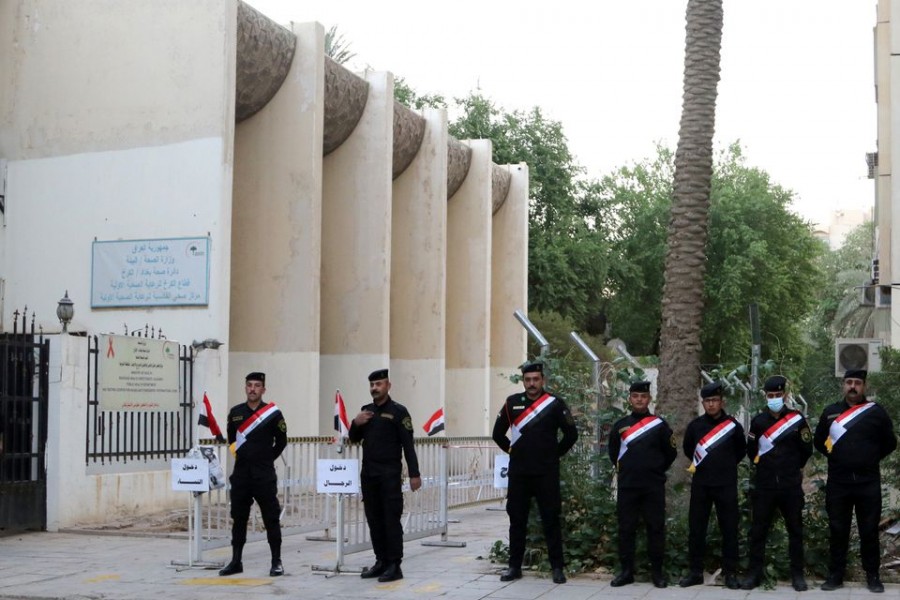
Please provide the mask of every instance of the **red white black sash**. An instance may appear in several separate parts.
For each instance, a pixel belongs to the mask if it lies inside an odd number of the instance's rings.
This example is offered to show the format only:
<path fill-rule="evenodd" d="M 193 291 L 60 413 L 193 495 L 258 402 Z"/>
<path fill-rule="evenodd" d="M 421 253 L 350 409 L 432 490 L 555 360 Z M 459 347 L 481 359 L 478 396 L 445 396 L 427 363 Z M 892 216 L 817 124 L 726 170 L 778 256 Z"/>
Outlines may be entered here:
<path fill-rule="evenodd" d="M 732 419 L 727 419 L 716 426 L 700 439 L 695 447 L 692 462 L 688 469 L 691 473 L 695 472 L 697 466 L 702 462 L 709 452 L 719 445 L 730 435 L 736 430 L 736 424 Z"/>
<path fill-rule="evenodd" d="M 533 403 L 520 414 L 516 418 L 511 424 L 511 439 L 510 446 L 514 445 L 531 424 L 557 399 L 553 396 L 546 393 L 536 399 Z"/>
<path fill-rule="evenodd" d="M 628 449 L 629 444 L 633 443 L 647 434 L 656 427 L 663 424 L 663 420 L 659 417 L 651 415 L 645 417 L 629 428 L 621 433 L 621 444 L 617 459 L 617 463 L 624 456 Z"/>
<path fill-rule="evenodd" d="M 280 410 L 274 403 L 270 403 L 258 409 L 250 418 L 245 420 L 237 430 L 235 442 L 230 445 L 231 452 L 234 456 L 240 447 L 252 433 L 260 426 L 274 417 L 280 414 Z"/>
<path fill-rule="evenodd" d="M 849 408 L 841 413 L 831 424 L 829 430 L 829 434 L 824 444 L 829 454 L 831 453 L 833 447 L 846 432 L 849 429 L 857 422 L 857 417 L 861 416 L 866 411 L 875 406 L 875 402 L 865 402 Z"/>
<path fill-rule="evenodd" d="M 774 424 L 759 438 L 757 455 L 754 459 L 754 463 L 758 463 L 761 456 L 772 450 L 777 442 L 786 435 L 795 430 L 803 420 L 802 416 L 798 412 L 793 412 L 780 419 Z"/>

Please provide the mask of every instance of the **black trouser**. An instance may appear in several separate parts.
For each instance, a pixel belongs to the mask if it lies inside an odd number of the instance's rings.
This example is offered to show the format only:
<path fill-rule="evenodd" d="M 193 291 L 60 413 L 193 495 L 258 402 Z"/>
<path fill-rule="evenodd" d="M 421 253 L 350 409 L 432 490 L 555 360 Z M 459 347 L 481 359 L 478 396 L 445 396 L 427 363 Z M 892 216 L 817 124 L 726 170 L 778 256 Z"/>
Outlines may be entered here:
<path fill-rule="evenodd" d="M 510 523 L 509 532 L 509 566 L 513 568 L 521 568 L 524 557 L 527 527 L 532 496 L 536 499 L 547 545 L 549 561 L 552 568 L 564 568 L 564 563 L 560 521 L 561 501 L 558 470 L 547 474 L 518 474 L 510 476 L 506 509 L 508 514 Z"/>
<path fill-rule="evenodd" d="M 280 515 L 281 509 L 277 496 L 277 480 L 265 481 L 258 481 L 238 479 L 232 476 L 231 481 L 231 489 L 232 545 L 236 551 L 235 559 L 240 561 L 240 552 L 246 541 L 247 524 L 253 501 L 256 501 L 260 509 L 273 559 L 280 559 L 280 553 L 282 540 L 280 524 Z"/>
<path fill-rule="evenodd" d="M 648 552 L 651 568 L 655 572 L 661 571 L 665 546 L 665 484 L 654 485 L 649 487 L 639 488 L 619 488 L 617 495 L 618 537 L 619 558 L 623 572 L 634 572 L 635 543 L 636 531 L 639 518 L 643 519 L 647 530 Z"/>
<path fill-rule="evenodd" d="M 749 572 L 756 575 L 761 574 L 764 562 L 766 539 L 777 509 L 783 517 L 788 536 L 789 563 L 792 575 L 804 574 L 804 558 L 802 513 L 805 501 L 802 487 L 798 486 L 786 489 L 758 489 L 751 492 L 752 510 L 752 518 L 749 536 L 750 553 L 749 564 Z"/>
<path fill-rule="evenodd" d="M 689 511 L 689 565 L 692 573 L 702 573 L 705 553 L 708 524 L 711 510 L 714 504 L 718 523 L 722 538 L 722 569 L 727 574 L 736 572 L 739 555 L 738 536 L 738 524 L 739 520 L 737 488 L 735 484 L 720 486 L 699 485 L 694 483 L 691 488 Z"/>
<path fill-rule="evenodd" d="M 396 472 L 367 473 L 361 474 L 361 487 L 365 514 L 376 559 L 386 564 L 395 563 L 400 564 L 403 556 L 403 531 L 401 521 L 403 509 L 402 480 L 401 473 L 398 469 Z"/>
<path fill-rule="evenodd" d="M 855 507 L 856 518 L 860 541 L 860 556 L 863 569 L 868 573 L 877 573 L 880 567 L 880 550 L 878 526 L 881 518 L 882 499 L 880 481 L 850 484 L 828 482 L 826 486 L 826 510 L 829 518 L 830 538 L 830 572 L 842 578 L 846 568 L 852 515 Z"/>

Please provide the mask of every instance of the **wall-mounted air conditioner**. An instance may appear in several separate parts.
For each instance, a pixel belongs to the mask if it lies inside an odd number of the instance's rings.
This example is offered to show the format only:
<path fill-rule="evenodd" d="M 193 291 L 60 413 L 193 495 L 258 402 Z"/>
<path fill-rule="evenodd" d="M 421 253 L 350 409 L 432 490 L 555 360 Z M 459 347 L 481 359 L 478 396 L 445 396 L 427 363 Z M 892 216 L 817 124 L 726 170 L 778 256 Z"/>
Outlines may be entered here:
<path fill-rule="evenodd" d="M 841 376 L 849 369 L 865 369 L 871 372 L 880 371 L 880 359 L 879 352 L 883 343 L 881 339 L 854 338 L 840 338 L 835 341 L 835 376 Z"/>

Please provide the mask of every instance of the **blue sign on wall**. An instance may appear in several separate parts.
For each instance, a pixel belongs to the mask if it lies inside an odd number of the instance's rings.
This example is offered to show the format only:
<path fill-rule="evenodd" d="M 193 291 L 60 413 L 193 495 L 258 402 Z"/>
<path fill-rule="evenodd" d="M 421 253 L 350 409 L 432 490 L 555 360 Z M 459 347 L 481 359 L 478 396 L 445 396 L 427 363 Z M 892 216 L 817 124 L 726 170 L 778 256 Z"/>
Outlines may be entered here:
<path fill-rule="evenodd" d="M 210 242 L 209 237 L 134 240 L 94 241 L 92 249 L 92 271 L 91 308 L 172 306 L 205 306 L 209 304 L 209 264 Z"/>

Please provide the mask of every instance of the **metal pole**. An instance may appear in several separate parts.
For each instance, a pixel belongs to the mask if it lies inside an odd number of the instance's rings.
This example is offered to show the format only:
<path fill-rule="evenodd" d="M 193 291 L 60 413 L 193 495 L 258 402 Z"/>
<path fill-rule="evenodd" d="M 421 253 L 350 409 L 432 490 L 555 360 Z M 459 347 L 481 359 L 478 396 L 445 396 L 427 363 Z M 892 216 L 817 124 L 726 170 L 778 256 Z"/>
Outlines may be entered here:
<path fill-rule="evenodd" d="M 749 306 L 749 313 L 752 343 L 751 352 L 751 376 L 750 381 L 751 399 L 758 389 L 758 383 L 759 367 L 761 351 L 761 337 L 758 305 L 752 302 Z M 748 413 L 750 409 L 749 405 L 745 407 Z"/>
<path fill-rule="evenodd" d="M 600 359 L 584 341 L 580 337 L 576 332 L 572 331 L 569 336 L 582 351 L 592 362 L 592 377 L 591 384 L 596 393 L 595 435 L 596 441 L 595 451 L 599 452 L 601 441 L 601 426 L 600 419 L 602 396 L 603 396 L 600 384 L 600 377 L 601 363 Z M 596 461 L 592 463 L 592 475 L 596 478 L 598 474 Z"/>
<path fill-rule="evenodd" d="M 543 357 L 549 352 L 550 344 L 546 339 L 521 310 L 518 309 L 514 311 L 514 316 L 532 337 L 537 341 L 540 346 L 540 356 Z"/>

